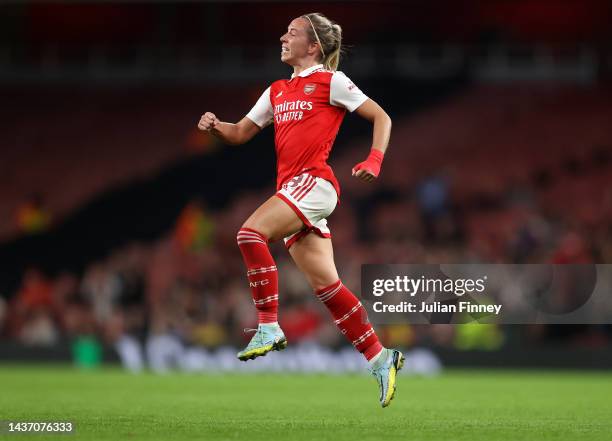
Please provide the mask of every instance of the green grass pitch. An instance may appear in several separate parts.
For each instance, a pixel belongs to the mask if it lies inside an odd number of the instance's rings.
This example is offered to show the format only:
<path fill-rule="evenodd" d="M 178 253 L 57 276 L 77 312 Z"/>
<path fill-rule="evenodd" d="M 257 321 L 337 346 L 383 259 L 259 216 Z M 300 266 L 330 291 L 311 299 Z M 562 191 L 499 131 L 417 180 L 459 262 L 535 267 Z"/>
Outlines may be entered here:
<path fill-rule="evenodd" d="M 450 371 L 434 378 L 400 376 L 397 394 L 389 409 L 379 408 L 377 385 L 369 376 L 349 375 L 328 376 L 291 374 L 275 375 L 204 374 L 132 375 L 116 369 L 83 372 L 67 367 L 29 367 L 12 365 L 0 367 L 0 420 L 48 421 L 53 420 L 74 421 L 77 433 L 70 435 L 20 435 L 0 434 L 0 440 L 52 439 L 81 440 L 214 440 L 221 439 L 254 440 L 470 440 L 590 440 L 612 440 L 612 373 L 533 371 Z"/>

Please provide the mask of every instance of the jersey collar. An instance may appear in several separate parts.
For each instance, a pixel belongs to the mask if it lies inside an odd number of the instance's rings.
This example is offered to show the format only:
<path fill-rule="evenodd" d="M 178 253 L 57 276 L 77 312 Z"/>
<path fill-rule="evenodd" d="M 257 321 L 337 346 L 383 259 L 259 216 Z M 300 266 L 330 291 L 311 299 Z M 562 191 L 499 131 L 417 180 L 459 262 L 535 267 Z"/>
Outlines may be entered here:
<path fill-rule="evenodd" d="M 323 64 L 318 64 L 313 66 L 312 66 L 304 70 L 298 75 L 297 76 L 302 77 L 304 77 L 308 76 L 318 70 L 323 68 Z M 291 80 L 295 77 L 296 77 L 295 73 L 294 72 L 291 76 Z"/>

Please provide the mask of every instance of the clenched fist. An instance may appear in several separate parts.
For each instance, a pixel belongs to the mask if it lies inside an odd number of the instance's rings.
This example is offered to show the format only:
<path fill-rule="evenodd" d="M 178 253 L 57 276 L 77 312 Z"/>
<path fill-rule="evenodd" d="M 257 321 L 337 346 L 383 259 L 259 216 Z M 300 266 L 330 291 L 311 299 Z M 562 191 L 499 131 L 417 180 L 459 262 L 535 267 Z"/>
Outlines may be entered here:
<path fill-rule="evenodd" d="M 213 129 L 221 122 L 212 112 L 207 112 L 203 115 L 202 115 L 198 124 L 198 128 L 201 130 L 210 132 Z"/>

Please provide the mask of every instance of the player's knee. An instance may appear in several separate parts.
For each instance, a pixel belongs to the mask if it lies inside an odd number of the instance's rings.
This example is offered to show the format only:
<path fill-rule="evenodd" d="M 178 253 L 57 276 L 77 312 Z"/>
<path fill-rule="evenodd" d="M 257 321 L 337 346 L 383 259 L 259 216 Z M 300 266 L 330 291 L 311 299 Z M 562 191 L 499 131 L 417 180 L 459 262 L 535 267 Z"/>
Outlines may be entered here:
<path fill-rule="evenodd" d="M 259 216 L 255 213 L 254 213 L 242 224 L 241 229 L 248 229 L 257 231 L 263 234 L 263 230 L 265 230 L 265 223 L 260 220 L 260 216 Z"/>
<path fill-rule="evenodd" d="M 312 288 L 315 292 L 323 290 L 335 284 L 340 280 L 336 273 L 335 275 L 330 273 L 331 274 L 324 275 L 314 278 L 310 278 L 310 284 Z"/>
<path fill-rule="evenodd" d="M 258 220 L 257 217 L 252 217 L 246 220 L 240 229 L 244 229 L 254 231 L 260 234 L 265 237 L 268 242 L 272 242 L 278 239 L 275 236 L 269 225 L 264 222 Z"/>

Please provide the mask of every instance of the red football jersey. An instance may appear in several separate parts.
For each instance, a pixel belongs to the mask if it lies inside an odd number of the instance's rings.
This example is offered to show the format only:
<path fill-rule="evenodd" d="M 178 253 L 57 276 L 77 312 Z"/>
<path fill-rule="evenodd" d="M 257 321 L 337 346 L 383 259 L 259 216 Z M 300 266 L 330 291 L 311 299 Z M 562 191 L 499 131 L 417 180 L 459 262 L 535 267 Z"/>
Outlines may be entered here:
<path fill-rule="evenodd" d="M 353 111 L 368 99 L 342 72 L 326 71 L 321 64 L 305 70 L 295 77 L 274 82 L 262 95 L 247 117 L 262 128 L 273 121 L 275 129 L 275 143 L 277 158 L 277 189 L 281 188 L 283 184 L 296 176 L 306 172 L 330 181 L 339 195 L 341 191 L 331 167 L 326 163 L 346 111 Z"/>

